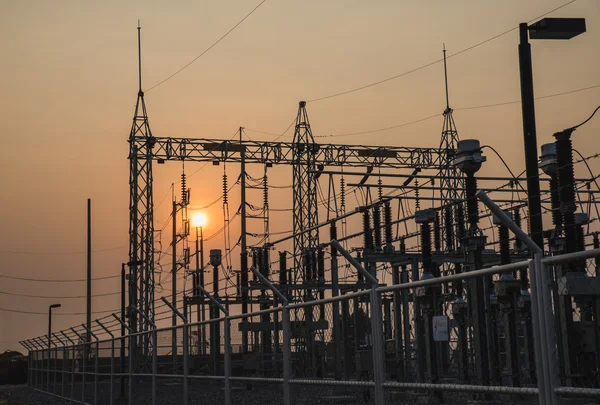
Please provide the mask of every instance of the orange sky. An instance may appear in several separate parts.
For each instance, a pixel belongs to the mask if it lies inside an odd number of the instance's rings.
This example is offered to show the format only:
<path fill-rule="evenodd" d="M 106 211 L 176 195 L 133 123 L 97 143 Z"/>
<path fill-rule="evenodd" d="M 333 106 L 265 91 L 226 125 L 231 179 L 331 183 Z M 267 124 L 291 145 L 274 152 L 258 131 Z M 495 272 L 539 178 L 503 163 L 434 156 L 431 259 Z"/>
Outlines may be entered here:
<path fill-rule="evenodd" d="M 66 279 L 85 278 L 85 254 L 59 254 L 85 251 L 85 198 L 93 198 L 94 249 L 114 249 L 93 254 L 94 275 L 99 276 L 119 274 L 121 263 L 127 260 L 128 226 L 128 138 L 137 90 L 136 23 L 141 18 L 143 29 L 144 89 L 150 87 L 184 65 L 217 39 L 259 2 L 245 0 L 165 3 L 141 1 L 7 1 L 0 3 L 0 82 L 1 192 L 0 274 L 24 277 Z M 563 4 L 566 0 L 446 1 L 269 1 L 215 48 L 176 77 L 146 94 L 151 127 L 156 136 L 230 138 L 239 126 L 277 133 L 282 132 L 295 117 L 298 100 L 318 98 L 389 77 L 441 58 L 442 42 L 450 54 L 507 30 Z M 442 64 L 437 64 L 412 74 L 356 93 L 307 104 L 314 135 L 348 133 L 396 125 L 440 113 L 440 118 L 376 134 L 331 138 L 334 143 L 438 147 L 444 103 Z M 600 3 L 594 0 L 578 0 L 551 16 L 586 17 L 588 33 L 569 41 L 539 41 L 532 44 L 536 97 L 600 84 Z M 514 31 L 448 61 L 452 107 L 458 108 L 520 99 L 517 53 L 518 33 Z M 516 173 L 524 168 L 520 105 L 454 112 L 461 139 L 477 138 L 496 147 Z M 538 144 L 551 141 L 554 132 L 583 121 L 600 102 L 600 87 L 589 91 L 537 101 Z M 20 348 L 15 341 L 46 333 L 46 316 L 0 312 L 0 350 Z M 0 291 L 39 295 L 85 295 L 85 283 L 31 283 L 0 278 Z M 206 205 L 220 195 L 223 166 L 209 166 L 190 177 L 194 206 Z M 170 210 L 169 184 L 180 181 L 181 164 L 171 163 L 155 169 L 155 202 L 168 195 L 156 212 L 156 228 L 161 228 Z M 576 132 L 574 144 L 585 156 L 599 152 L 600 117 Z M 44 313 L 53 300 L 0 295 L 0 307 Z M 209 235 L 222 226 L 222 207 L 218 203 L 207 213 L 212 220 L 205 230 Z M 120 283 L 117 278 L 95 282 L 94 294 L 117 292 Z M 291 183 L 291 169 L 271 170 L 270 183 L 282 185 Z M 84 322 L 84 316 L 55 316 L 55 330 Z M 60 312 L 84 312 L 85 300 L 63 299 Z M 94 298 L 94 310 L 118 308 L 118 296 Z M 273 214 L 272 232 L 290 229 L 289 214 Z M 289 207 L 292 199 L 283 191 L 272 199 L 271 207 Z M 492 156 L 482 173 L 504 174 Z M 237 178 L 238 165 L 229 165 L 230 183 Z M 206 244 L 206 249 L 221 247 L 221 236 Z M 240 201 L 235 194 L 229 203 L 233 215 Z M 273 137 L 247 131 L 251 138 L 269 140 Z M 251 168 L 253 177 L 262 175 L 262 168 Z M 232 225 L 232 239 L 237 241 L 237 224 Z M 194 173 L 199 165 L 189 165 L 187 172 Z M 594 171 L 600 169 L 595 160 L 590 162 Z"/>

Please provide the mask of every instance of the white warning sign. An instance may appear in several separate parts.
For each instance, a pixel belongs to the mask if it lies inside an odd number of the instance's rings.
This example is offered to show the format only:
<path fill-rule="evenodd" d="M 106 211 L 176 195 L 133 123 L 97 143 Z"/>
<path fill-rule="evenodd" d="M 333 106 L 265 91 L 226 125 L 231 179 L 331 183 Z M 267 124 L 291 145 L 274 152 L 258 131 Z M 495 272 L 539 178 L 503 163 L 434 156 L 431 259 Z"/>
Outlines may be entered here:
<path fill-rule="evenodd" d="M 449 320 L 448 316 L 433 316 L 433 337 L 434 341 L 449 341 Z"/>

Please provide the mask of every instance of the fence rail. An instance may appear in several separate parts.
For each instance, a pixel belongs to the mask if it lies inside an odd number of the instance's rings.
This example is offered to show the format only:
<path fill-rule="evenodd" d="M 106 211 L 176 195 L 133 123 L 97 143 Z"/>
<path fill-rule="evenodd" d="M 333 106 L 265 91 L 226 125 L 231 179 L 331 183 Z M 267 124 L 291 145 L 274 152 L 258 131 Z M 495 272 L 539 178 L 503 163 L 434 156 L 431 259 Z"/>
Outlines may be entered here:
<path fill-rule="evenodd" d="M 555 277 L 554 267 L 577 260 L 600 257 L 600 249 L 544 258 L 537 252 L 533 259 L 440 277 L 428 278 L 379 287 L 377 280 L 355 260 L 351 262 L 367 281 L 359 286 L 362 290 L 317 300 L 293 303 L 259 273 L 265 291 L 270 290 L 278 306 L 245 314 L 231 313 L 214 299 L 210 305 L 221 308 L 220 317 L 193 323 L 184 315 L 177 312 L 182 324 L 115 336 L 101 324 L 104 336 L 94 336 L 89 343 L 78 331 L 79 342 L 64 333 L 50 337 L 51 347 L 46 346 L 47 337 L 22 342 L 29 351 L 29 385 L 34 389 L 81 404 L 114 404 L 126 397 L 129 404 L 196 403 L 246 403 L 248 398 L 264 404 L 313 404 L 325 398 L 336 400 L 353 398 L 378 405 L 413 403 L 462 403 L 468 400 L 489 400 L 493 394 L 495 403 L 524 403 L 559 404 L 562 398 L 589 397 L 600 398 L 600 386 L 575 386 L 573 378 L 565 379 L 558 360 L 555 303 L 560 298 L 556 293 L 556 284 L 564 281 Z M 471 345 L 460 341 L 462 335 L 470 342 L 474 338 L 463 317 L 464 299 L 457 297 L 452 302 L 429 301 L 444 284 L 489 279 L 497 281 L 519 269 L 530 269 L 531 293 L 519 291 L 514 298 L 532 314 L 516 326 L 515 347 L 497 347 L 489 356 L 496 356 L 496 368 L 489 366 L 490 378 L 481 384 L 481 371 L 471 360 Z M 430 302 L 438 302 L 452 307 L 451 315 L 434 320 L 435 308 L 428 306 Z M 153 340 L 152 353 L 144 353 L 142 341 Z M 518 375 L 509 372 L 511 359 L 519 364 Z M 511 316 L 498 305 L 497 318 Z M 441 340 L 434 337 L 432 328 L 442 328 Z M 331 241 L 339 253 L 350 255 L 335 241 Z M 248 334 L 247 350 L 243 350 L 242 334 Z M 428 347 L 431 358 L 421 356 L 422 347 Z M 388 305 L 394 300 L 402 300 L 401 306 Z M 402 313 L 395 313 L 393 308 L 402 308 Z M 205 340 L 204 329 L 209 330 Z"/>

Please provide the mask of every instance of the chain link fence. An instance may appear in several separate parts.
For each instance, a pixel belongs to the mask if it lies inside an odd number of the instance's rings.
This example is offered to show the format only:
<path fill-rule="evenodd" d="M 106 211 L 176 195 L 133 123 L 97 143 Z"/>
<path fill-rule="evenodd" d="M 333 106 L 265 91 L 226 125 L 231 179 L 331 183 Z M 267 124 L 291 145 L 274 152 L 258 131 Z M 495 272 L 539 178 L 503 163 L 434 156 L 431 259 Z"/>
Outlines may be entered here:
<path fill-rule="evenodd" d="M 211 320 L 191 323 L 171 306 L 180 321 L 176 327 L 158 328 L 117 337 L 93 335 L 89 343 L 85 334 L 74 330 L 77 340 L 63 333 L 48 340 L 34 339 L 23 342 L 29 350 L 29 385 L 35 389 L 82 404 L 264 404 L 309 405 L 329 403 L 402 404 L 535 404 L 577 403 L 578 398 L 600 399 L 600 321 L 600 294 L 598 268 L 599 249 L 542 258 L 532 244 L 534 259 L 432 278 L 418 267 L 402 267 L 401 283 L 384 286 L 335 241 L 331 243 L 363 276 L 362 281 L 335 296 L 318 299 L 319 285 L 306 289 L 302 302 L 288 302 L 289 297 L 258 273 L 261 300 L 252 313 L 232 313 L 205 292 Z M 444 289 L 459 282 L 467 286 L 465 296 L 444 294 Z M 523 290 L 517 272 L 528 269 L 531 288 Z M 476 307 L 476 292 L 481 287 L 483 292 L 482 307 Z M 530 240 L 518 229 L 511 229 L 528 244 Z M 478 311 L 484 311 L 485 316 L 477 317 Z"/>

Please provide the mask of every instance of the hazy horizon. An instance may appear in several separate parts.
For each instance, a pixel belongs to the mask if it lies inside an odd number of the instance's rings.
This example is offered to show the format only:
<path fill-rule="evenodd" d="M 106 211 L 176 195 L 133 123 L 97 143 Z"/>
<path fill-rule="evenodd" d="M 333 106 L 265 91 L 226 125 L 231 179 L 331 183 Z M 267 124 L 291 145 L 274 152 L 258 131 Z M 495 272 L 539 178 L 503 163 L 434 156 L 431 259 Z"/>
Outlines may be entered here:
<path fill-rule="evenodd" d="M 151 3 L 139 1 L 132 2 L 6 1 L 0 5 L 0 43 L 4 54 L 1 70 L 0 135 L 5 146 L 0 153 L 2 200 L 0 243 L 0 275 L 44 279 L 85 279 L 86 198 L 93 199 L 93 272 L 95 277 L 118 275 L 128 255 L 129 164 L 127 143 L 137 95 L 137 20 L 142 26 L 143 88 L 148 89 L 185 65 L 239 21 L 258 1 Z M 408 71 L 441 58 L 443 43 L 451 54 L 499 34 L 564 4 L 566 0 L 483 2 L 463 0 L 454 2 L 391 1 L 369 2 L 334 0 L 327 2 L 286 2 L 268 1 L 217 46 L 177 76 L 145 94 L 150 123 L 155 136 L 231 139 L 242 125 L 252 139 L 269 141 L 276 137 L 251 130 L 281 134 L 295 118 L 299 102 L 346 91 Z M 443 64 L 437 63 L 416 72 L 357 92 L 307 104 L 314 136 L 360 132 L 413 122 L 439 113 L 437 118 L 377 133 L 317 139 L 321 143 L 438 147 L 445 106 Z M 461 139 L 475 138 L 496 148 L 516 174 L 524 168 L 520 103 L 473 109 L 462 108 L 511 102 L 520 99 L 517 52 L 518 32 L 514 30 L 483 45 L 448 59 L 450 102 Z M 579 0 L 553 13 L 552 17 L 586 17 L 588 32 L 569 41 L 532 41 L 535 95 L 539 97 L 600 85 L 600 1 Z M 538 145 L 553 141 L 553 133 L 583 121 L 600 102 L 600 87 L 536 101 Z M 85 312 L 85 299 L 44 299 L 0 294 L 0 308 L 46 314 L 48 306 L 58 300 L 63 306 L 54 312 L 53 331 L 83 323 L 86 315 L 59 316 L 60 312 Z M 0 311 L 0 349 L 22 349 L 17 341 L 47 333 L 47 316 Z M 224 166 L 185 163 L 192 194 L 192 208 L 207 205 L 219 197 Z M 170 213 L 170 184 L 174 183 L 177 194 L 182 164 L 173 162 L 154 168 L 155 229 L 162 228 Z M 85 296 L 85 282 L 57 283 L 30 282 L 0 277 L 2 292 L 50 296 Z M 574 145 L 585 157 L 600 152 L 598 116 L 574 135 Z M 223 224 L 221 203 L 208 209 L 205 235 L 213 235 Z M 118 277 L 94 281 L 93 294 L 118 293 L 121 283 Z M 93 298 L 94 311 L 119 309 L 119 294 Z M 271 184 L 291 184 L 291 167 L 269 171 Z M 272 207 L 291 207 L 291 195 L 273 192 Z M 287 230 L 286 215 L 273 213 L 272 232 Z M 506 173 L 492 154 L 482 174 Z M 238 178 L 238 164 L 227 164 L 230 185 Z M 206 242 L 205 249 L 222 248 L 222 236 Z M 229 203 L 233 215 L 240 200 L 236 192 Z M 254 177 L 262 176 L 262 166 L 249 169 Z M 238 240 L 238 222 L 231 227 L 232 239 Z M 600 169 L 597 159 L 589 161 L 594 173 Z M 165 249 L 169 242 L 168 228 L 161 240 Z M 291 141 L 293 130 L 280 139 Z"/>

